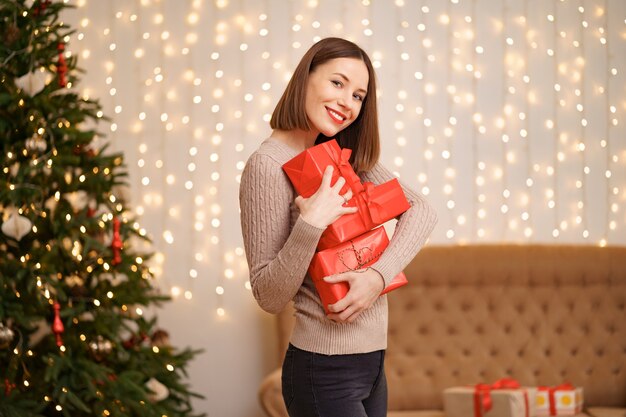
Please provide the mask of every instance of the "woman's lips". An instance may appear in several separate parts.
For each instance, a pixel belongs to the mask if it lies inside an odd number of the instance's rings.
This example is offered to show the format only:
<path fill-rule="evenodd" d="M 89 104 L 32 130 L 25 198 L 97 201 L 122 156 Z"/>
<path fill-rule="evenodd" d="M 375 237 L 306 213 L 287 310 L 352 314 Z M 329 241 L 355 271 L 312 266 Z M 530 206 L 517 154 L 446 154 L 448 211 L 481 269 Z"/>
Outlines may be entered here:
<path fill-rule="evenodd" d="M 345 121 L 346 117 L 342 114 L 334 110 L 327 107 L 326 108 L 326 109 L 328 113 L 332 120 L 336 122 L 337 124 L 341 124 Z"/>

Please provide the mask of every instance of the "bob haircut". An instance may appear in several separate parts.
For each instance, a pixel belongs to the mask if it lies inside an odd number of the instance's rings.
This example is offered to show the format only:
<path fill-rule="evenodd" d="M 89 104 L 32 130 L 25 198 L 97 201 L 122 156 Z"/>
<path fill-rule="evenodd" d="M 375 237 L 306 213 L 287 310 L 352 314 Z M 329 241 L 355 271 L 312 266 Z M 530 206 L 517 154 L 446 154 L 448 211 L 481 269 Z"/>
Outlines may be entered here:
<path fill-rule="evenodd" d="M 342 148 L 350 148 L 352 152 L 350 162 L 356 173 L 370 170 L 378 161 L 380 153 L 380 145 L 376 96 L 376 85 L 374 69 L 368 56 L 365 51 L 355 44 L 345 39 L 330 37 L 321 40 L 313 45 L 304 55 L 295 70 L 284 92 L 272 114 L 270 125 L 271 129 L 288 130 L 297 129 L 307 131 L 311 129 L 305 109 L 306 92 L 310 74 L 319 66 L 330 60 L 338 58 L 353 58 L 361 60 L 367 67 L 369 78 L 366 94 L 358 117 L 353 123 L 337 134 L 335 138 Z M 331 139 L 321 134 L 316 138 L 316 144 L 322 143 Z"/>

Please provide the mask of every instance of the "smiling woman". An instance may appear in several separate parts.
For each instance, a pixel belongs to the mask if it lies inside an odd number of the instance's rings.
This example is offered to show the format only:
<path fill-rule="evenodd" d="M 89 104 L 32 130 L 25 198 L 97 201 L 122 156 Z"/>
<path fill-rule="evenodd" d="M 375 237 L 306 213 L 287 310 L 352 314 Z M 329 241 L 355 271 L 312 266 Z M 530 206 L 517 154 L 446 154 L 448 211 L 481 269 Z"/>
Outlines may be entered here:
<path fill-rule="evenodd" d="M 271 136 L 290 143 L 295 148 L 301 150 L 334 137 L 339 142 L 340 146 L 352 149 L 351 163 L 357 172 L 370 170 L 378 161 L 380 149 L 377 108 L 377 103 L 375 99 L 376 81 L 374 69 L 368 55 L 357 45 L 340 38 L 326 38 L 312 46 L 303 56 L 274 111 L 269 125 L 274 131 Z M 326 101 L 323 105 L 329 107 L 324 112 L 333 111 L 343 114 L 342 105 L 350 105 L 357 99 L 360 103 L 357 113 L 351 123 L 345 123 L 331 131 L 323 132 L 313 119 L 313 113 L 309 115 L 310 93 L 320 95 L 325 82 L 327 87 L 334 86 L 336 95 L 331 96 L 324 94 Z M 373 92 L 373 100 L 368 97 L 367 92 Z M 341 96 L 339 92 L 345 92 L 348 98 Z M 318 78 L 322 85 L 317 82 Z"/>
<path fill-rule="evenodd" d="M 311 125 L 311 130 L 306 134 L 315 139 L 320 133 L 327 137 L 332 137 L 341 130 L 346 128 L 356 120 L 360 113 L 369 78 L 366 65 L 361 60 L 350 58 L 337 58 L 317 67 L 310 75 L 305 103 L 305 110 Z"/>
<path fill-rule="evenodd" d="M 270 122 L 273 132 L 250 157 L 242 174 L 240 191 L 241 223 L 253 294 L 261 308 L 272 313 L 279 313 L 293 300 L 296 321 L 283 364 L 282 387 L 285 404 L 291 416 L 332 416 L 371 417 L 386 416 L 387 388 L 384 370 L 384 359 L 387 340 L 387 297 L 380 293 L 412 259 L 424 244 L 436 222 L 436 215 L 424 197 L 401 184 L 411 207 L 399 217 L 393 237 L 385 251 L 373 266 L 323 278 L 330 283 L 346 282 L 349 287 L 348 295 L 334 304 L 323 306 L 307 271 L 323 231 L 344 214 L 354 213 L 356 208 L 343 205 L 352 197 L 352 190 L 340 194 L 346 179 L 341 177 L 331 186 L 332 167 L 326 167 L 320 188 L 309 199 L 297 195 L 282 169 L 283 164 L 306 149 L 333 138 L 343 147 L 352 150 L 350 163 L 362 180 L 378 184 L 392 180 L 394 176 L 378 163 L 380 148 L 377 119 L 375 74 L 368 55 L 354 43 L 338 38 L 326 38 L 312 46 L 302 58 L 276 108 Z"/>

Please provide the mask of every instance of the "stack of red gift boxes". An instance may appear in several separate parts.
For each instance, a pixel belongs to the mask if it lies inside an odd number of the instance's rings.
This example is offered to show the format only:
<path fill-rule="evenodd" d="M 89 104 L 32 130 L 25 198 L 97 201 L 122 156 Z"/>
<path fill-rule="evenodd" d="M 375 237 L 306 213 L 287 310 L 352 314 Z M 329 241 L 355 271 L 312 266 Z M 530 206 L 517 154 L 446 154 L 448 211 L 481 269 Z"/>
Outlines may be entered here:
<path fill-rule="evenodd" d="M 347 182 L 339 193 L 344 194 L 351 188 L 354 196 L 345 204 L 350 207 L 358 207 L 358 212 L 344 215 L 326 228 L 321 237 L 308 271 L 313 280 L 325 310 L 328 314 L 328 305 L 336 303 L 346 295 L 349 289 L 348 284 L 344 282 L 333 284 L 326 283 L 323 278 L 328 276 L 368 267 L 376 262 L 390 242 L 382 224 L 408 210 L 410 206 L 397 179 L 375 186 L 367 181 L 363 185 L 349 163 L 351 149 L 341 149 L 334 139 L 310 148 L 301 153 L 283 165 L 283 169 L 290 179 L 297 193 L 307 199 L 319 189 L 325 168 L 331 164 L 333 170 L 332 185 L 342 176 Z M 401 271 L 381 293 L 384 294 L 407 283 L 405 275 Z"/>

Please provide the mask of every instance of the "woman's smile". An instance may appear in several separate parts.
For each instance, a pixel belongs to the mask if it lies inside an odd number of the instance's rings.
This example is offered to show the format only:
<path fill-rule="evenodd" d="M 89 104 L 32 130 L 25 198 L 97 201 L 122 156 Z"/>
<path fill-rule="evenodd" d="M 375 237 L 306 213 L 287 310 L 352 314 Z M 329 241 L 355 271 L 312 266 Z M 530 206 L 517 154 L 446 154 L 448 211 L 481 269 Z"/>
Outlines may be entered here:
<path fill-rule="evenodd" d="M 328 107 L 326 107 L 328 113 L 333 121 L 340 125 L 346 120 L 346 116 L 339 112 L 332 109 Z"/>

